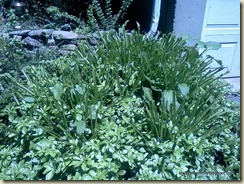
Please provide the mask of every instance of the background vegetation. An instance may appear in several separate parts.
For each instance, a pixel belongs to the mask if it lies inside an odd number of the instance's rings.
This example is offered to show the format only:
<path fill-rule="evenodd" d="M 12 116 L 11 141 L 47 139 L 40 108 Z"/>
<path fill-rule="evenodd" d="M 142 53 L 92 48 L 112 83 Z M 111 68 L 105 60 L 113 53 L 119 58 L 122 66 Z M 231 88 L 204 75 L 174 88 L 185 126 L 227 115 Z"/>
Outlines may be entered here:
<path fill-rule="evenodd" d="M 79 42 L 79 48 L 65 57 L 33 59 L 29 58 L 22 49 L 18 41 L 1 37 L 0 61 L 1 67 L 0 79 L 1 83 L 0 90 L 0 179 L 5 180 L 240 180 L 240 118 L 239 107 L 234 103 L 226 100 L 226 96 L 230 91 L 228 85 L 222 81 L 219 73 L 224 69 L 220 62 L 204 53 L 209 49 L 215 49 L 219 47 L 212 43 L 199 43 L 192 47 L 187 46 L 184 38 L 177 38 L 172 34 L 162 35 L 158 34 L 155 38 L 148 38 L 140 32 L 139 27 L 130 34 L 126 32 L 126 24 L 120 26 L 118 17 L 122 17 L 126 10 L 121 5 L 122 14 L 110 14 L 109 1 L 105 1 L 106 9 L 96 5 L 97 1 L 93 1 L 90 5 L 87 22 L 83 22 L 86 27 L 79 27 L 83 20 L 76 16 L 68 14 L 67 6 L 61 7 L 46 0 L 42 7 L 53 16 L 41 26 L 60 28 L 68 22 L 72 21 L 78 24 L 79 32 L 87 32 L 99 29 L 110 30 L 106 33 L 98 33 L 101 41 L 96 47 L 91 46 L 85 41 Z M 219 67 L 215 69 L 210 69 L 211 62 L 219 62 Z M 63 17 L 67 17 L 67 22 L 58 22 Z M 99 19 L 98 15 L 103 15 L 105 18 Z M 131 1 L 122 1 L 128 5 Z M 216 174 L 198 174 L 204 172 Z M 16 48 L 13 53 L 12 47 Z"/>

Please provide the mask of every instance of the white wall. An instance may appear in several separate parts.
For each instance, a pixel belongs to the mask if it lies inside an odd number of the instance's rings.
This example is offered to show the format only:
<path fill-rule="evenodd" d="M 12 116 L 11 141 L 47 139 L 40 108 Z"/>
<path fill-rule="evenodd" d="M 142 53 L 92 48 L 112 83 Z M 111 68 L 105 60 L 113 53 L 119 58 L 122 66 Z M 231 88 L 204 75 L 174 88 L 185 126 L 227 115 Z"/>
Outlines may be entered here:
<path fill-rule="evenodd" d="M 177 36 L 181 36 L 183 34 L 189 34 L 192 38 L 201 40 L 201 35 L 204 17 L 205 10 L 206 4 L 206 0 L 176 0 L 175 11 L 175 15 L 173 27 L 173 31 Z"/>

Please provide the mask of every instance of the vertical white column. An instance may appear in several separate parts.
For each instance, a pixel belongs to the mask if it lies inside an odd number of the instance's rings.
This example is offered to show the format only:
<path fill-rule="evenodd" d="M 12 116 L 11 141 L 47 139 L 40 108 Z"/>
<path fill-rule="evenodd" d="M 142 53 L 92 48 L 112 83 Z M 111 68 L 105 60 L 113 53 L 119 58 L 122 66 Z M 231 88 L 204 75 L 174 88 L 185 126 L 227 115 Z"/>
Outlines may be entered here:
<path fill-rule="evenodd" d="M 157 31 L 159 22 L 160 15 L 161 5 L 161 0 L 154 0 L 153 13 L 151 22 L 150 29 L 147 35 L 149 37 L 153 37 Z"/>

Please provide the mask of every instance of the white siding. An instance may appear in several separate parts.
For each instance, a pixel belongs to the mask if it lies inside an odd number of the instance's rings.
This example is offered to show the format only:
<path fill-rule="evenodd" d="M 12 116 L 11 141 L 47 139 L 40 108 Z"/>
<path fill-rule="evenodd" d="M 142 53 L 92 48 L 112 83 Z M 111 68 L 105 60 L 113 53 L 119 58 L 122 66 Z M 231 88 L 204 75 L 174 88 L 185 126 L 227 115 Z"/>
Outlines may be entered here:
<path fill-rule="evenodd" d="M 240 0 L 207 0 L 204 19 L 201 40 L 204 41 L 212 41 L 221 43 L 221 48 L 216 51 L 210 51 L 207 53 L 213 56 L 217 59 L 222 60 L 223 64 L 230 72 L 227 76 L 233 77 L 234 76 L 240 76 Z M 216 67 L 218 63 L 214 63 L 211 67 Z"/>

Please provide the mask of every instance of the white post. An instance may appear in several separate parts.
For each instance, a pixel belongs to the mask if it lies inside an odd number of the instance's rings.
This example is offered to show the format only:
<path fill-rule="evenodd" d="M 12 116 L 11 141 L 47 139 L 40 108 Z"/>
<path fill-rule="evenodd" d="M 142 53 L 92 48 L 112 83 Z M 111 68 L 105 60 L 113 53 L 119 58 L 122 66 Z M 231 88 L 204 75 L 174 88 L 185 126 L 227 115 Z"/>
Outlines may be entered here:
<path fill-rule="evenodd" d="M 154 0 L 153 14 L 152 17 L 150 29 L 148 33 L 147 34 L 148 37 L 152 37 L 156 34 L 158 27 L 160 15 L 161 5 L 161 0 Z"/>

